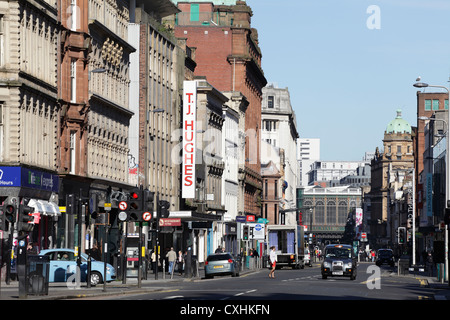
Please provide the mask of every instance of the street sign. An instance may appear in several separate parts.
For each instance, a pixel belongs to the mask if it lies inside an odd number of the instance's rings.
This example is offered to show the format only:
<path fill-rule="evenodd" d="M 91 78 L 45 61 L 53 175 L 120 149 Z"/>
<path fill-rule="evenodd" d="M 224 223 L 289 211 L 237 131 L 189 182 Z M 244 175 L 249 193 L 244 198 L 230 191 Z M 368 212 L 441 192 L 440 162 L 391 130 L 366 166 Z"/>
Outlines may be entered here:
<path fill-rule="evenodd" d="M 128 204 L 127 206 L 127 202 L 123 201 L 121 201 L 118 206 L 120 211 L 121 209 L 122 211 L 127 210 Z"/>
<path fill-rule="evenodd" d="M 161 218 L 159 221 L 159 225 L 162 227 L 169 226 L 171 227 L 176 226 L 181 226 L 181 219 L 177 218 Z"/>
<path fill-rule="evenodd" d="M 126 221 L 127 219 L 127 213 L 125 211 L 121 211 L 121 213 L 120 211 L 118 217 L 120 221 Z"/>
<path fill-rule="evenodd" d="M 152 214 L 149 212 L 144 212 L 142 215 L 142 219 L 145 221 L 150 221 L 152 217 Z"/>
<path fill-rule="evenodd" d="M 236 216 L 236 222 L 245 223 L 246 221 L 246 217 L 244 216 Z"/>
<path fill-rule="evenodd" d="M 255 222 L 255 216 L 253 215 L 247 215 L 246 217 L 246 221 L 249 222 Z"/>

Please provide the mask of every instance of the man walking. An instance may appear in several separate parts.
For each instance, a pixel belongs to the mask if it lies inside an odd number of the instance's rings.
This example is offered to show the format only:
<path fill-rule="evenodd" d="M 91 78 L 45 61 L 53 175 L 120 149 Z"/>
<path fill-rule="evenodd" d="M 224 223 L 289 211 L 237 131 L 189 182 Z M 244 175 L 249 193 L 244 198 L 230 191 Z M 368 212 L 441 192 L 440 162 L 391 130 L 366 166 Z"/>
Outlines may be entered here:
<path fill-rule="evenodd" d="M 177 258 L 177 256 L 172 246 L 170 250 L 167 254 L 167 256 L 169 264 L 169 270 L 168 268 L 169 274 L 172 274 L 173 269 L 175 262 Z"/>

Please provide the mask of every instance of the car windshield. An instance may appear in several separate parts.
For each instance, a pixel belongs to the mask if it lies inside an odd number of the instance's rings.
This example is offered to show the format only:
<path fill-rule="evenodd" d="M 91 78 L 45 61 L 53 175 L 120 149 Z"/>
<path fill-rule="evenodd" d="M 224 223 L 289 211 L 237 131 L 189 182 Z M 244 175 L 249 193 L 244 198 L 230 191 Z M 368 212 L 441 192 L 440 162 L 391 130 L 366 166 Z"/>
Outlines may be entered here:
<path fill-rule="evenodd" d="M 384 257 L 389 257 L 393 255 L 391 251 L 385 250 L 381 250 L 378 252 L 379 256 Z"/>
<path fill-rule="evenodd" d="M 207 261 L 214 261 L 225 260 L 232 259 L 232 256 L 229 254 L 214 254 L 216 255 L 212 255 L 208 256 Z"/>
<path fill-rule="evenodd" d="M 333 247 L 331 248 L 327 248 L 326 250 L 325 257 L 328 258 L 351 258 L 351 249 L 349 248 L 337 247 Z"/>

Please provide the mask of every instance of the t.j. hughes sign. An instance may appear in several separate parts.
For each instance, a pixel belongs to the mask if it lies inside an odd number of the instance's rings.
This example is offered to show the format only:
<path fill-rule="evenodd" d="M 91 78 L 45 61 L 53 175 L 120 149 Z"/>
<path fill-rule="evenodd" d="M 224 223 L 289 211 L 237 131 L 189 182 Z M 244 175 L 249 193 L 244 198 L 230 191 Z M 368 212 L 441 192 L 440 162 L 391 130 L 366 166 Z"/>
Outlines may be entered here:
<path fill-rule="evenodd" d="M 182 198 L 195 198 L 195 161 L 196 157 L 195 153 L 196 149 L 196 117 L 197 95 L 197 85 L 196 81 L 184 81 L 183 96 L 183 139 L 182 178 Z"/>

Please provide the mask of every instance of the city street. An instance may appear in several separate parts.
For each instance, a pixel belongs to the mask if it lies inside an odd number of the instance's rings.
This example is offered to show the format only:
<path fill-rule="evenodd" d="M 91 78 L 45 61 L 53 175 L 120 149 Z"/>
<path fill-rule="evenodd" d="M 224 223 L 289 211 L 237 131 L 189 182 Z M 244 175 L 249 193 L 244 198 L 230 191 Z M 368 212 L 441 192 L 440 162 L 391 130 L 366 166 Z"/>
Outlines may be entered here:
<path fill-rule="evenodd" d="M 373 263 L 360 263 L 356 280 L 352 281 L 348 278 L 329 278 L 325 280 L 321 277 L 319 264 L 300 270 L 283 269 L 277 270 L 275 279 L 269 279 L 266 269 L 245 273 L 238 277 L 223 276 L 212 279 L 202 279 L 186 282 L 167 282 L 161 290 L 150 292 L 113 295 L 106 297 L 91 297 L 85 299 L 126 300 L 212 300 L 216 301 L 241 300 L 271 301 L 302 300 L 433 300 L 437 290 L 429 286 L 429 279 L 412 275 L 398 277 L 396 269 L 385 266 L 380 267 L 380 277 L 375 273 L 367 271 L 370 266 L 375 267 Z M 379 288 L 374 284 L 379 283 Z"/>

